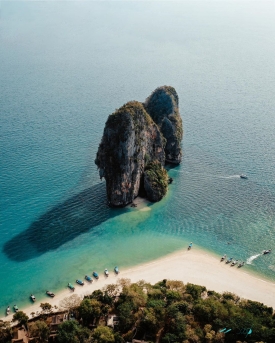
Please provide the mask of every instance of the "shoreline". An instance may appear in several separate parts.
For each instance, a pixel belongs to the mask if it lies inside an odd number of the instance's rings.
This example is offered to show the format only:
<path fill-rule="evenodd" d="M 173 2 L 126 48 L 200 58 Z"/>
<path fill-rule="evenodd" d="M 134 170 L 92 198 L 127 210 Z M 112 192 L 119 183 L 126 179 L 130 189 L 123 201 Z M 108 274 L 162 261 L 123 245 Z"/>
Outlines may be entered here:
<path fill-rule="evenodd" d="M 244 268 L 230 267 L 210 253 L 193 246 L 191 250 L 183 249 L 152 261 L 148 262 L 122 270 L 117 276 L 112 270 L 107 278 L 101 273 L 98 280 L 94 279 L 92 283 L 85 282 L 84 286 L 75 285 L 75 292 L 68 289 L 63 290 L 57 293 L 53 299 L 45 295 L 44 302 L 50 303 L 53 307 L 58 306 L 61 300 L 73 294 L 77 294 L 82 298 L 87 295 L 98 289 L 102 289 L 105 285 L 116 283 L 117 279 L 125 278 L 129 279 L 133 282 L 144 280 L 153 284 L 165 279 L 184 281 L 184 284 L 192 283 L 204 286 L 209 290 L 213 290 L 220 293 L 225 292 L 232 292 L 242 298 L 260 302 L 275 309 L 275 283 L 256 276 L 246 272 Z M 26 307 L 20 309 L 28 315 L 31 320 L 32 317 L 31 313 L 41 311 L 40 302 L 36 302 Z M 11 307 L 11 314 L 0 318 L 5 321 L 11 321 L 14 313 Z"/>

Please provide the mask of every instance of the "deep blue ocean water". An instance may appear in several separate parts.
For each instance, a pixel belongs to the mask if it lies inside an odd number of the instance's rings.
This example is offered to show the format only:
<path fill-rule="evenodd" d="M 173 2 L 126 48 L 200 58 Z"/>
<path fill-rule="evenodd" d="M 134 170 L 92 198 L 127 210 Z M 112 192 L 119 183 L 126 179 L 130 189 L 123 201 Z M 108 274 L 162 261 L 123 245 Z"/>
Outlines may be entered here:
<path fill-rule="evenodd" d="M 1 153 L 0 188 L 1 205 L 0 228 L 0 312 L 4 314 L 5 307 L 16 303 L 21 308 L 27 304 L 30 293 L 34 293 L 39 301 L 43 299 L 45 290 L 58 291 L 77 278 L 95 270 L 100 271 L 118 265 L 122 268 L 151 260 L 182 248 L 190 241 L 204 249 L 220 255 L 225 253 L 249 262 L 245 269 L 275 281 L 275 110 L 275 39 L 274 2 L 265 1 L 123 2 L 13 2 L 1 1 L 0 6 L 0 148 Z M 129 100 L 143 101 L 157 86 L 172 85 L 178 92 L 185 133 L 182 145 L 184 154 L 182 165 L 169 169 L 169 175 L 175 178 L 167 197 L 159 203 L 149 205 L 146 212 L 133 209 L 109 209 L 106 205 L 104 182 L 100 181 L 94 160 L 108 115 Z M 265 256 L 259 255 L 263 249 L 274 249 L 272 254 Z M 248 180 L 239 179 L 241 173 L 248 174 Z"/>

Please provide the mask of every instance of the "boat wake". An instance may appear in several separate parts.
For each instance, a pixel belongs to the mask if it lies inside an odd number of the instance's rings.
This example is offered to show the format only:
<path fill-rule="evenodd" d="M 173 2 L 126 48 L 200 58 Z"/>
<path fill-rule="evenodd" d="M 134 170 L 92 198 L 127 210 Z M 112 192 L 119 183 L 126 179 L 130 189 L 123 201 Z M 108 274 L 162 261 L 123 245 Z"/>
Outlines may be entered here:
<path fill-rule="evenodd" d="M 254 255 L 250 257 L 247 259 L 246 264 L 252 264 L 252 261 L 256 259 L 257 258 L 263 254 L 256 254 L 258 255 Z"/>
<path fill-rule="evenodd" d="M 240 176 L 241 175 L 236 174 L 238 175 L 232 175 L 224 177 L 224 178 L 229 179 L 233 179 L 238 178 L 239 180 Z"/>
<path fill-rule="evenodd" d="M 222 179 L 240 179 L 240 175 L 236 174 L 238 175 L 230 175 L 226 176 L 218 175 L 209 175 L 210 177 Z"/>
<path fill-rule="evenodd" d="M 172 170 L 173 172 L 189 174 L 192 174 L 192 176 L 198 176 L 202 177 L 202 176 L 206 178 L 208 177 L 209 178 L 228 179 L 238 179 L 240 178 L 240 174 L 230 175 L 225 176 L 225 175 L 212 174 L 204 173 L 197 173 L 184 170 Z"/>

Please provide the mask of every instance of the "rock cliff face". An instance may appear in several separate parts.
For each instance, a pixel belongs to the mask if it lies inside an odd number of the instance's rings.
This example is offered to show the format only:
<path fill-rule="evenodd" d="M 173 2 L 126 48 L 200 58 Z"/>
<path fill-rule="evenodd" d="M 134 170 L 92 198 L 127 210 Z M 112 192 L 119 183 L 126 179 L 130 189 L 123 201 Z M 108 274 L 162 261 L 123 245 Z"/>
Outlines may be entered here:
<path fill-rule="evenodd" d="M 178 104 L 178 96 L 176 91 L 173 87 L 167 86 L 163 86 L 156 89 L 145 101 L 144 106 L 147 112 L 152 118 L 155 123 L 159 126 L 160 130 L 167 141 L 165 148 L 166 162 L 177 164 L 181 162 L 182 155 L 182 151 L 180 145 L 182 139 L 183 133 L 182 124 L 182 120 L 179 113 Z"/>
<path fill-rule="evenodd" d="M 107 195 L 110 206 L 122 207 L 132 202 L 136 198 L 139 193 L 145 194 L 150 201 L 160 201 L 166 193 L 168 188 L 168 175 L 166 171 L 163 167 L 166 161 L 179 164 L 181 160 L 181 153 L 180 142 L 182 138 L 182 122 L 178 110 L 178 97 L 176 91 L 171 87 L 165 86 L 157 89 L 146 100 L 144 104 L 136 101 L 128 102 L 115 112 L 108 117 L 101 142 L 99 146 L 95 162 L 99 169 L 100 178 L 104 177 L 106 180 Z"/>
<path fill-rule="evenodd" d="M 103 136 L 97 154 L 95 162 L 99 168 L 100 178 L 104 177 L 106 181 L 107 194 L 110 205 L 115 206 L 124 206 L 132 202 L 139 192 L 142 177 L 144 173 L 145 165 L 155 160 L 159 161 L 160 165 L 164 165 L 165 159 L 165 151 L 164 153 L 165 140 L 157 126 L 146 112 L 142 104 L 136 101 L 132 101 L 124 105 L 109 117 L 106 123 Z"/>

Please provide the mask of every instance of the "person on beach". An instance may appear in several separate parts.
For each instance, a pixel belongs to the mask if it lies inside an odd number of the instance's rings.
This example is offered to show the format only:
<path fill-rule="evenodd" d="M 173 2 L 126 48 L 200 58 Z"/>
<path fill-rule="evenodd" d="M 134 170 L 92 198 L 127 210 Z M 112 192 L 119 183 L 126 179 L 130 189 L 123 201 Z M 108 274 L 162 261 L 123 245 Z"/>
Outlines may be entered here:
<path fill-rule="evenodd" d="M 192 242 L 191 241 L 188 247 L 188 250 L 190 250 L 192 246 Z"/>

